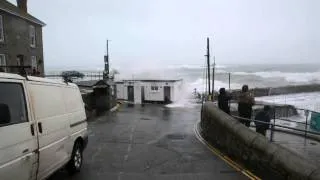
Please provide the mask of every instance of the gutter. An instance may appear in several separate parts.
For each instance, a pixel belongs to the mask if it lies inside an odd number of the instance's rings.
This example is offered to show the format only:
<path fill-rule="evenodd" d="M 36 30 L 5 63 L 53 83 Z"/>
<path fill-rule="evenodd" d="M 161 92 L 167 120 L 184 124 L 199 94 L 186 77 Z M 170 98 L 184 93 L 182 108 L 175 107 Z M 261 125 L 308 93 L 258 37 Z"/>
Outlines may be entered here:
<path fill-rule="evenodd" d="M 31 19 L 21 15 L 15 12 L 13 12 L 4 8 L 0 7 L 0 11 L 1 10 L 10 14 L 21 18 L 34 23 L 42 26 L 43 27 L 47 25 L 43 22 L 42 23 L 39 19 L 39 22 L 35 21 Z"/>

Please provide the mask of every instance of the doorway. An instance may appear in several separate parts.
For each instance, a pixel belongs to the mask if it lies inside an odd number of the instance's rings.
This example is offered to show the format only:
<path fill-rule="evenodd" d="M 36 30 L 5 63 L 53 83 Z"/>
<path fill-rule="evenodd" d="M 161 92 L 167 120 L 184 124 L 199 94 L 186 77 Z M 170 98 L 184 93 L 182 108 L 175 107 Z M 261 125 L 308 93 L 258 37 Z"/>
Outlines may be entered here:
<path fill-rule="evenodd" d="M 167 103 L 171 103 L 171 90 L 170 86 L 164 86 L 164 102 Z"/>
<path fill-rule="evenodd" d="M 128 101 L 133 102 L 134 102 L 134 87 L 133 86 L 129 86 L 127 87 L 128 97 Z"/>
<path fill-rule="evenodd" d="M 141 86 L 141 103 L 143 104 L 145 100 L 145 97 L 144 86 Z"/>

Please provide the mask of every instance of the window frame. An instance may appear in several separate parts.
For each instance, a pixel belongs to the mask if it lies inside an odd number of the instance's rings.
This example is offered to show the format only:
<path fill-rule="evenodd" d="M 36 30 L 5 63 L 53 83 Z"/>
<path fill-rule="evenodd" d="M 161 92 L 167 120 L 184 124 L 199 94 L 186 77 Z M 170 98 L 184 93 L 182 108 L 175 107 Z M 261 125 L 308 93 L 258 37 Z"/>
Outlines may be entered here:
<path fill-rule="evenodd" d="M 4 60 L 4 64 L 1 64 L 1 60 L 0 62 L 0 66 L 7 66 L 6 55 L 4 54 L 0 54 L 0 58 L 2 56 Z M 5 72 L 7 72 L 7 68 L 5 68 L 7 67 L 3 68 Z"/>
<path fill-rule="evenodd" d="M 5 37 L 4 32 L 4 26 L 3 19 L 3 15 L 0 15 L 0 34 L 1 32 L 2 36 L 0 36 L 0 42 L 4 42 L 5 40 L 5 39 L 4 35 Z"/>
<path fill-rule="evenodd" d="M 16 60 L 17 66 L 21 66 L 21 59 L 17 57 Z"/>
<path fill-rule="evenodd" d="M 29 32 L 30 46 L 31 47 L 35 48 L 36 46 L 36 27 L 33 25 L 29 25 Z M 34 38 L 34 42 L 33 40 Z M 33 42 L 35 43 L 32 43 Z"/>
<path fill-rule="evenodd" d="M 153 85 L 151 87 L 151 91 L 154 92 L 159 92 L 159 88 L 160 90 L 159 86 Z"/>
<path fill-rule="evenodd" d="M 29 57 L 31 58 L 31 67 L 33 71 L 33 67 L 34 68 L 37 70 L 38 65 L 37 60 L 37 56 L 33 56 Z M 33 66 L 34 64 L 33 59 L 35 62 L 35 66 Z"/>
<path fill-rule="evenodd" d="M 24 108 L 23 108 L 25 111 L 25 116 L 26 120 L 24 121 L 17 122 L 13 122 L 5 124 L 0 124 L 0 128 L 3 127 L 19 124 L 25 123 L 29 123 L 29 118 L 28 105 L 27 98 L 23 84 L 24 83 L 16 82 L 11 82 L 1 81 L 0 84 L 16 84 L 20 86 L 22 91 L 23 101 L 24 99 L 24 105 L 23 103 Z"/>

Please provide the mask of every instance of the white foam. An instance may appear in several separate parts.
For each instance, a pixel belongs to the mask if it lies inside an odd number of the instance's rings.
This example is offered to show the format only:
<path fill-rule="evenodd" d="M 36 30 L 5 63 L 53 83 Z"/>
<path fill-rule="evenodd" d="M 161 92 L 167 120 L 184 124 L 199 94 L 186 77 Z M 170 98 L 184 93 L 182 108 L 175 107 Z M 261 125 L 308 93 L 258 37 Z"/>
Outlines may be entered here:
<path fill-rule="evenodd" d="M 193 108 L 197 106 L 199 106 L 199 104 L 190 102 L 191 101 L 187 101 L 183 102 L 174 102 L 170 104 L 166 105 L 166 107 L 171 108 Z"/>
<path fill-rule="evenodd" d="M 198 92 L 205 92 L 206 88 L 206 80 L 202 78 L 198 78 L 197 80 L 189 84 L 189 88 L 193 91 L 194 88 L 196 88 Z M 228 89 L 229 85 L 228 84 L 221 81 L 215 80 L 215 86 L 214 88 L 217 92 L 220 88 L 224 88 Z M 231 85 L 230 83 L 230 88 L 233 89 L 238 89 L 242 86 L 240 84 L 232 83 Z M 210 82 L 211 86 L 212 84 L 212 79 Z"/>
<path fill-rule="evenodd" d="M 192 85 L 191 87 L 189 83 L 186 83 L 184 82 L 181 89 L 177 95 L 179 95 L 178 96 L 174 102 L 170 104 L 166 105 L 166 107 L 173 108 L 180 107 L 184 107 L 191 108 L 197 105 L 195 104 L 197 103 L 193 103 L 192 100 L 193 99 L 192 94 L 193 90 Z"/>
<path fill-rule="evenodd" d="M 284 78 L 286 81 L 291 82 L 302 83 L 306 83 L 314 81 L 320 81 L 320 72 L 314 72 L 298 73 L 294 73 L 275 71 L 269 71 L 265 72 L 235 72 L 231 74 L 240 75 L 253 75 L 258 76 L 264 78 Z"/>
<path fill-rule="evenodd" d="M 182 90 L 179 92 L 179 96 L 176 102 L 175 100 L 172 104 L 167 105 L 165 106 L 170 108 L 183 107 L 190 108 L 200 105 L 196 102 L 200 101 L 198 99 L 194 99 L 193 95 L 192 97 L 192 92 L 193 94 L 195 87 L 198 93 L 203 93 L 206 91 L 205 86 L 206 81 L 202 78 L 200 78 L 195 81 L 190 83 L 187 83 L 189 82 L 184 83 Z M 223 87 L 227 89 L 228 89 L 228 84 L 216 80 L 215 83 L 215 90 L 217 91 L 221 88 Z M 236 89 L 241 87 L 241 85 L 237 84 L 231 84 L 231 89 Z"/>
<path fill-rule="evenodd" d="M 285 104 L 292 105 L 299 108 L 312 110 L 315 111 L 320 112 L 320 92 L 316 92 L 312 93 L 306 93 L 292 94 L 284 95 L 272 96 L 260 97 L 256 98 L 256 100 L 261 101 L 270 102 L 268 103 Z"/>
<path fill-rule="evenodd" d="M 170 65 L 169 64 L 168 69 L 203 69 L 208 67 L 204 65 L 201 65 L 197 64 L 199 65 L 191 64 L 187 64 L 183 65 Z M 221 70 L 226 68 L 226 66 L 224 65 L 217 65 L 216 63 L 215 67 L 216 69 Z M 212 69 L 212 66 L 211 67 Z"/>

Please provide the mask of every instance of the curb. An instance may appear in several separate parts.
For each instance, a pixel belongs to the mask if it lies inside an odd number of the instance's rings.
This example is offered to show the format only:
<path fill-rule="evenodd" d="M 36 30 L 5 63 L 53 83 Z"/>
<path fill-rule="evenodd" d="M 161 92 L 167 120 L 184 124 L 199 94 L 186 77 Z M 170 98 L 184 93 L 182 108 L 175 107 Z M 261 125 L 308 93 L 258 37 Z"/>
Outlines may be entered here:
<path fill-rule="evenodd" d="M 197 121 L 195 125 L 194 126 L 194 132 L 197 139 L 205 146 L 215 155 L 217 156 L 226 163 L 230 166 L 237 171 L 241 173 L 245 176 L 251 180 L 261 180 L 261 178 L 260 178 L 255 175 L 250 171 L 245 168 L 234 161 L 232 160 L 227 156 L 219 150 L 212 146 L 211 143 L 210 143 L 203 138 L 199 130 L 201 129 L 200 125 L 200 121 Z"/>

